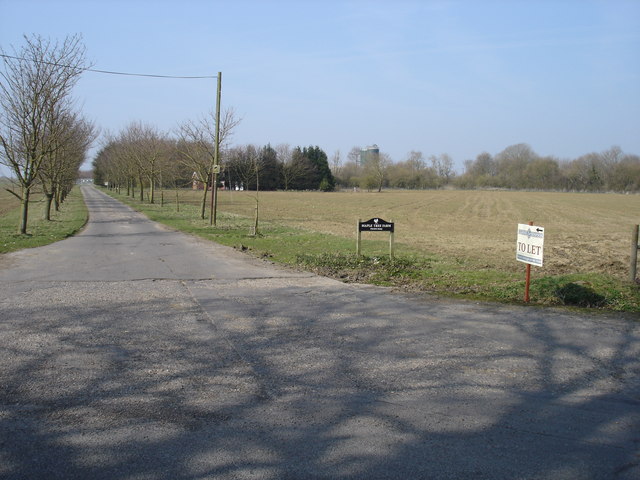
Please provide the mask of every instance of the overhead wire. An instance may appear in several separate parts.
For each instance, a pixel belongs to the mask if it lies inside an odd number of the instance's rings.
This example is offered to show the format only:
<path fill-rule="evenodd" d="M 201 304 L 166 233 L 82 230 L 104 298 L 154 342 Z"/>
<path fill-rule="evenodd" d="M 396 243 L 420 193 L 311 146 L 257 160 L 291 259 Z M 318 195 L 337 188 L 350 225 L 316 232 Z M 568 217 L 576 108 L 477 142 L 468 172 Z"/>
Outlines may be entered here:
<path fill-rule="evenodd" d="M 218 78 L 214 75 L 196 76 L 161 75 L 159 74 L 151 74 L 137 73 L 103 70 L 85 67 L 80 68 L 67 65 L 44 61 L 31 60 L 23 58 L 0 53 L 0 57 L 26 61 L 32 61 L 60 67 L 71 68 L 96 73 L 114 75 L 157 78 L 176 79 L 209 79 Z"/>

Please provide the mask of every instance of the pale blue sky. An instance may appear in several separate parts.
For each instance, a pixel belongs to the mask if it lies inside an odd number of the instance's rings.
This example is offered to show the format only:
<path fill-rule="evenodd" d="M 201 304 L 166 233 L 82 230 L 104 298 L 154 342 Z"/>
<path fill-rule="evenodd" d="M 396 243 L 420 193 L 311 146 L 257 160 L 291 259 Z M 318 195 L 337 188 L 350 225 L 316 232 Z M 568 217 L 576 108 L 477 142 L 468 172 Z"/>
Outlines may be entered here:
<path fill-rule="evenodd" d="M 318 145 L 330 156 L 339 149 L 344 159 L 351 148 L 376 143 L 396 161 L 404 160 L 410 150 L 420 150 L 427 155 L 449 153 L 461 172 L 463 163 L 484 151 L 494 154 L 515 143 L 529 143 L 537 153 L 567 159 L 618 145 L 626 152 L 640 154 L 640 0 L 516 1 L 303 1 L 234 1 L 0 0 L 0 43 L 6 50 L 10 44 L 19 45 L 24 32 L 62 39 L 66 34 L 81 33 L 95 69 L 170 75 L 214 75 L 222 71 L 222 107 L 232 106 L 243 120 L 234 136 L 234 143 Z M 200 116 L 215 105 L 215 80 L 173 80 L 113 76 L 86 72 L 75 91 L 85 114 L 101 128 L 116 132 L 136 119 L 169 131 L 180 121 Z"/>

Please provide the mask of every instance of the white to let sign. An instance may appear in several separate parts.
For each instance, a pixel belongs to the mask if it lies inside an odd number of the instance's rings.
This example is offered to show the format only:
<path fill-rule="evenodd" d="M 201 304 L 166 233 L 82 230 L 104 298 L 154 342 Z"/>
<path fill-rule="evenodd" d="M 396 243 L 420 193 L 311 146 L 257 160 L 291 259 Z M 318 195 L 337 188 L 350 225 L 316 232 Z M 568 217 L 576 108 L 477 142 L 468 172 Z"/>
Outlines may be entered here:
<path fill-rule="evenodd" d="M 516 255 L 516 260 L 536 266 L 542 266 L 543 262 L 544 228 L 539 226 L 524 224 L 518 224 Z"/>

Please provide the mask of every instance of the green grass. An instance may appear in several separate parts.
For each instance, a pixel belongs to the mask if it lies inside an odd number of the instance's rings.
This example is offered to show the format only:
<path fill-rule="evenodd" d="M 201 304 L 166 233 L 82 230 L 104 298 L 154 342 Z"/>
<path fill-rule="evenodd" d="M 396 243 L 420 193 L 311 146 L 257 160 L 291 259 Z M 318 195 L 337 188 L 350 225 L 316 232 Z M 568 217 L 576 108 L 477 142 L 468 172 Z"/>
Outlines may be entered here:
<path fill-rule="evenodd" d="M 88 214 L 79 188 L 75 187 L 62 205 L 59 212 L 53 212 L 51 221 L 43 220 L 43 203 L 36 198 L 30 205 L 28 223 L 27 235 L 22 235 L 17 233 L 20 215 L 20 205 L 16 206 L 4 212 L 0 217 L 0 253 L 6 253 L 22 249 L 46 245 L 63 239 L 73 235 L 86 224 Z"/>
<path fill-rule="evenodd" d="M 199 219 L 199 208 L 195 205 L 182 204 L 178 213 L 173 205 L 150 205 L 110 192 L 114 196 L 144 213 L 150 218 L 179 230 L 277 262 L 312 271 L 348 282 L 357 282 L 396 287 L 404 290 L 480 300 L 521 304 L 524 296 L 524 264 L 517 270 L 489 266 L 485 260 L 449 255 L 438 252 L 431 253 L 403 243 L 396 243 L 394 260 L 389 259 L 388 235 L 379 233 L 380 240 L 369 239 L 362 242 L 363 257 L 355 256 L 355 239 L 289 226 L 272 221 L 260 223 L 260 235 L 250 235 L 253 218 L 233 213 L 219 212 L 217 227 L 210 226 L 208 220 Z M 602 273 L 579 273 L 563 275 L 545 275 L 543 270 L 532 267 L 531 304 L 596 309 L 600 311 L 640 312 L 640 288 L 614 276 Z"/>

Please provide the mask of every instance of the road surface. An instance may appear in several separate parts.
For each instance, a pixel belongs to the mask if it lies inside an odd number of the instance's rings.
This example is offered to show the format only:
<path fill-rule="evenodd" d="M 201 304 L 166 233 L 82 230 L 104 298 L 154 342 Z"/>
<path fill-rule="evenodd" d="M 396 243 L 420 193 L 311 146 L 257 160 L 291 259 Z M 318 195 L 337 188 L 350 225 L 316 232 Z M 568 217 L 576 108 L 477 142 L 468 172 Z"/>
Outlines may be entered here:
<path fill-rule="evenodd" d="M 457 302 L 403 295 L 380 288 L 345 284 L 306 273 L 279 268 L 218 245 L 198 240 L 155 224 L 92 187 L 82 187 L 91 216 L 84 232 L 60 243 L 0 256 L 0 479 L 408 479 L 640 479 L 640 323 L 636 318 L 569 313 L 559 310 Z"/>

